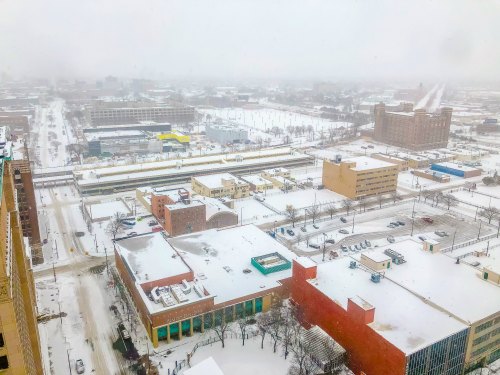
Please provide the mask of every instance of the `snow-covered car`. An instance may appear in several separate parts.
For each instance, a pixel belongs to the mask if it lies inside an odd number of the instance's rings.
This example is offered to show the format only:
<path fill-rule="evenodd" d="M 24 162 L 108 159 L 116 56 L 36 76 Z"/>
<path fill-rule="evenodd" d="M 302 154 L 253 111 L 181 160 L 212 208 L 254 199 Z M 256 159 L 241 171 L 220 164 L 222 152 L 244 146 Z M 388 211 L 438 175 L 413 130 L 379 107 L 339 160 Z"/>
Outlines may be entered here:
<path fill-rule="evenodd" d="M 393 236 L 389 236 L 388 235 L 387 240 L 389 243 L 394 243 L 395 241 L 394 237 Z"/>
<path fill-rule="evenodd" d="M 347 252 L 348 250 L 347 246 L 345 245 L 341 245 L 341 249 L 343 252 Z"/>
<path fill-rule="evenodd" d="M 349 232 L 345 229 L 341 229 L 340 228 L 339 233 L 344 234 L 349 234 Z"/>
<path fill-rule="evenodd" d="M 320 249 L 320 245 L 314 243 L 310 243 L 309 246 L 310 247 L 316 249 Z"/>
<path fill-rule="evenodd" d="M 77 359 L 75 363 L 75 369 L 78 375 L 79 374 L 83 374 L 85 371 L 85 367 L 82 359 Z"/>
<path fill-rule="evenodd" d="M 319 229 L 319 226 L 317 224 L 313 224 L 313 228 L 318 229 Z"/>

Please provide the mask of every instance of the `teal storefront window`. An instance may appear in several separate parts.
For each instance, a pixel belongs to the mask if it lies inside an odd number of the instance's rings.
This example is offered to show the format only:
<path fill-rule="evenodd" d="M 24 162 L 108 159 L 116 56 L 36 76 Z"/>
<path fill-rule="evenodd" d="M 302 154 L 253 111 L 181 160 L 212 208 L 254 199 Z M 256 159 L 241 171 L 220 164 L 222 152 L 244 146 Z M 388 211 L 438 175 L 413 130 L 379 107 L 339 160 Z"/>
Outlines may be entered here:
<path fill-rule="evenodd" d="M 244 315 L 245 317 L 244 304 L 242 303 L 235 305 L 236 310 L 236 314 L 237 318 L 242 318 Z"/>
<path fill-rule="evenodd" d="M 211 328 L 212 326 L 212 320 L 213 318 L 211 313 L 204 315 L 204 328 L 207 329 Z"/>
<path fill-rule="evenodd" d="M 231 306 L 226 308 L 225 309 L 225 320 L 226 322 L 230 322 L 233 321 L 233 306 Z"/>
<path fill-rule="evenodd" d="M 181 326 L 182 326 L 182 330 L 183 334 L 185 333 L 189 333 L 191 325 L 190 320 L 184 320 L 186 321 L 182 321 Z"/>
<path fill-rule="evenodd" d="M 174 323 L 170 325 L 170 331 L 171 335 L 177 334 L 179 331 L 179 327 L 178 323 Z"/>
<path fill-rule="evenodd" d="M 255 309 L 256 313 L 261 312 L 262 312 L 263 302 L 263 301 L 262 297 L 258 297 L 260 298 L 256 298 L 255 303 Z"/>
<path fill-rule="evenodd" d="M 157 329 L 158 339 L 161 340 L 167 339 L 167 327 L 165 326 L 166 327 L 161 327 Z"/>
<path fill-rule="evenodd" d="M 252 315 L 253 313 L 253 305 L 252 301 L 246 301 L 245 304 L 245 311 L 247 315 Z"/>
<path fill-rule="evenodd" d="M 202 324 L 202 320 L 200 316 L 193 318 L 193 329 L 196 331 L 200 332 L 201 330 Z"/>

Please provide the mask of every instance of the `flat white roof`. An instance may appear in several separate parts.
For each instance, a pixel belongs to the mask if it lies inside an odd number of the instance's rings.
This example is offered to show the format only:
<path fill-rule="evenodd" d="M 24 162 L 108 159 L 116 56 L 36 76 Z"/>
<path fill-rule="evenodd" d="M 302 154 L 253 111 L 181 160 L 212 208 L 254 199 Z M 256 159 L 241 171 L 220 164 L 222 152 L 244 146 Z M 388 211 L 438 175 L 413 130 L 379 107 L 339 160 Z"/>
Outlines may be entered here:
<path fill-rule="evenodd" d="M 362 253 L 362 256 L 364 256 L 375 262 L 383 262 L 391 260 L 391 258 L 385 254 L 377 251 L 367 251 Z"/>
<path fill-rule="evenodd" d="M 272 185 L 272 184 L 269 180 L 265 179 L 259 175 L 253 174 L 255 175 L 250 175 L 242 176 L 241 179 L 249 183 L 257 186 L 260 185 Z"/>
<path fill-rule="evenodd" d="M 359 156 L 361 157 L 356 157 L 343 160 L 341 161 L 350 163 L 355 161 L 356 166 L 350 169 L 357 171 L 360 171 L 372 169 L 389 167 L 396 166 L 396 164 L 373 158 L 364 156 Z"/>
<path fill-rule="evenodd" d="M 193 178 L 208 188 L 212 189 L 224 187 L 223 186 L 222 180 L 232 180 L 236 184 L 247 184 L 246 182 L 233 175 L 229 173 L 222 173 L 218 174 L 214 174 L 198 176 L 194 176 Z"/>
<path fill-rule="evenodd" d="M 157 280 L 189 272 L 189 268 L 176 253 L 164 238 L 162 232 L 157 232 L 149 234 L 132 237 L 116 241 L 115 246 L 118 252 L 126 263 L 136 280 L 140 284 L 150 281 Z"/>
<path fill-rule="evenodd" d="M 214 215 L 221 212 L 227 212 L 231 213 L 236 214 L 235 211 L 227 206 L 221 201 L 219 199 L 201 196 L 197 196 L 196 199 L 205 204 L 206 210 L 206 219 L 208 220 Z"/>
<path fill-rule="evenodd" d="M 297 256 L 271 237 L 253 225 L 244 225 L 221 230 L 214 229 L 168 239 L 169 243 L 174 247 L 194 271 L 196 277 L 205 287 L 211 295 L 215 295 L 215 303 L 217 304 L 276 287 L 280 285 L 279 281 L 291 277 L 291 269 L 280 271 L 264 275 L 251 264 L 251 258 L 258 256 L 278 252 L 291 263 Z M 245 274 L 244 270 L 252 271 Z"/>
<path fill-rule="evenodd" d="M 317 279 L 309 280 L 309 283 L 319 290 L 344 309 L 347 310 L 348 299 L 352 299 L 357 304 L 362 302 L 361 306 L 366 309 L 373 306 L 375 310 L 374 321 L 368 325 L 380 335 L 407 354 L 413 353 L 431 344 L 467 328 L 467 326 L 456 319 L 424 302 L 418 297 L 391 281 L 383 278 L 378 284 L 371 281 L 371 272 L 361 268 L 350 269 L 349 265 L 352 259 L 348 257 L 343 257 L 337 260 L 317 265 Z"/>
<path fill-rule="evenodd" d="M 374 250 L 382 253 L 387 248 L 391 248 L 404 256 L 406 263 L 399 265 L 391 265 L 390 269 L 385 271 L 385 277 L 396 282 L 429 302 L 437 305 L 466 322 L 470 324 L 500 312 L 500 288 L 480 278 L 476 269 L 466 264 L 457 264 L 455 259 L 442 253 L 432 253 L 422 250 L 422 245 L 410 239 L 388 245 Z"/>

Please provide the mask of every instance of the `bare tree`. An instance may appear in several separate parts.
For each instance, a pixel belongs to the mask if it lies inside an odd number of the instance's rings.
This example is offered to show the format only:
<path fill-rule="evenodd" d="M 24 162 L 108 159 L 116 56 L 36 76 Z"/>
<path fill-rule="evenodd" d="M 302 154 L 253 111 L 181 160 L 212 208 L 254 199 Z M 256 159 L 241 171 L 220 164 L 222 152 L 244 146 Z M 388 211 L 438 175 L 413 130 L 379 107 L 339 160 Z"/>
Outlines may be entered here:
<path fill-rule="evenodd" d="M 270 318 L 270 322 L 268 326 L 268 331 L 273 341 L 273 352 L 276 353 L 279 340 L 281 336 L 282 326 L 283 325 L 281 313 L 281 306 L 278 305 L 271 308 L 269 312 Z"/>
<path fill-rule="evenodd" d="M 377 194 L 377 202 L 379 205 L 379 209 L 381 209 L 382 204 L 385 198 L 384 199 L 384 195 L 379 194 L 378 196 Z"/>
<path fill-rule="evenodd" d="M 434 196 L 435 206 L 437 207 L 440 202 L 444 200 L 444 194 L 441 192 L 436 192 L 436 194 Z"/>
<path fill-rule="evenodd" d="M 246 345 L 245 344 L 245 341 L 247 329 L 249 325 L 249 321 L 247 317 L 243 316 L 237 320 L 237 324 L 241 334 L 242 338 L 242 346 Z"/>
<path fill-rule="evenodd" d="M 215 313 L 214 322 L 212 329 L 214 331 L 221 342 L 223 349 L 225 346 L 225 335 L 229 330 L 230 326 L 229 322 L 225 320 L 223 311 L 220 313 Z"/>
<path fill-rule="evenodd" d="M 268 332 L 268 328 L 271 321 L 270 315 L 267 313 L 261 313 L 257 318 L 257 325 L 259 330 L 259 334 L 261 337 L 261 349 L 263 349 L 263 345 L 265 337 Z"/>
<path fill-rule="evenodd" d="M 427 199 L 432 199 L 433 201 L 436 194 L 436 192 L 431 190 L 422 190 L 422 192 L 421 193 L 424 198 L 424 203 L 426 203 Z"/>
<path fill-rule="evenodd" d="M 303 238 L 302 237 L 301 233 L 299 233 L 301 232 L 297 233 L 296 240 L 298 245 L 299 245 Z"/>
<path fill-rule="evenodd" d="M 295 223 L 297 219 L 297 214 L 298 212 L 296 208 L 292 205 L 287 205 L 286 208 L 286 212 L 288 217 L 292 223 L 292 226 L 295 227 Z"/>
<path fill-rule="evenodd" d="M 396 191 L 392 192 L 391 192 L 390 196 L 393 201 L 393 203 L 397 203 L 395 202 L 402 199 L 401 195 Z"/>
<path fill-rule="evenodd" d="M 292 365 L 289 371 L 289 375 L 306 375 L 312 373 L 316 365 L 312 362 L 311 356 L 312 348 L 312 344 L 310 340 L 304 340 L 303 338 L 305 330 L 302 326 L 298 326 L 296 330 L 294 339 L 290 348 L 293 355 Z"/>
<path fill-rule="evenodd" d="M 320 213 L 319 208 L 319 207 L 317 204 L 313 204 L 308 211 L 312 220 L 312 221 L 314 225 L 315 221 L 318 217 Z"/>
<path fill-rule="evenodd" d="M 442 199 L 446 203 L 448 211 L 450 208 L 450 207 L 458 205 L 458 200 L 453 194 L 449 193 L 447 194 L 445 194 Z"/>
<path fill-rule="evenodd" d="M 352 208 L 354 204 L 352 200 L 350 199 L 344 199 L 342 202 L 342 207 L 346 210 L 346 214 L 349 215 L 349 212 Z"/>
<path fill-rule="evenodd" d="M 295 333 L 297 329 L 298 322 L 295 317 L 293 312 L 293 308 L 290 306 L 285 306 L 281 311 L 282 326 L 281 337 L 281 345 L 283 349 L 285 358 L 286 359 L 289 353 L 294 337 Z"/>
<path fill-rule="evenodd" d="M 500 212 L 496 207 L 489 207 L 484 209 L 479 212 L 479 215 L 487 219 L 489 224 L 491 224 L 492 219 L 499 216 Z"/>
<path fill-rule="evenodd" d="M 366 197 L 361 197 L 358 202 L 358 205 L 363 208 L 363 212 L 366 212 L 366 208 L 369 203 L 369 199 Z"/>
<path fill-rule="evenodd" d="M 124 218 L 125 220 L 126 215 L 120 212 L 116 212 L 110 220 L 107 226 L 106 231 L 108 233 L 113 236 L 113 239 L 116 239 L 116 235 L 121 231 L 123 226 L 122 221 Z"/>
<path fill-rule="evenodd" d="M 329 214 L 331 219 L 332 219 L 335 214 L 336 214 L 337 210 L 336 206 L 332 203 L 333 204 L 329 204 L 326 209 L 327 213 Z"/>

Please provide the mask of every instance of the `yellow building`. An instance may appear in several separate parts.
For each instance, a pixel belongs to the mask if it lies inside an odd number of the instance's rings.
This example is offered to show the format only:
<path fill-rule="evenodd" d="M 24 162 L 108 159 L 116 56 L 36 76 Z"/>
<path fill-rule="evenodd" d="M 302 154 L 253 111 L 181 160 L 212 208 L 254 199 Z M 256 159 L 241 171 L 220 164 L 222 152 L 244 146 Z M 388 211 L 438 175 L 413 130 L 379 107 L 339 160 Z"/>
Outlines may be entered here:
<path fill-rule="evenodd" d="M 162 140 L 175 140 L 180 143 L 185 144 L 189 144 L 190 142 L 190 136 L 177 131 L 171 131 L 173 132 L 158 134 L 156 137 L 157 139 Z"/>
<path fill-rule="evenodd" d="M 214 198 L 226 197 L 237 198 L 241 198 L 249 196 L 250 188 L 250 184 L 228 173 L 224 173 L 218 174 L 191 177 L 191 183 L 193 191 L 201 195 Z"/>
<path fill-rule="evenodd" d="M 346 160 L 330 161 L 325 160 L 323 164 L 323 173 L 322 180 L 325 187 L 337 193 L 345 196 L 351 199 L 357 199 L 362 197 L 388 193 L 395 191 L 397 187 L 397 179 L 399 171 L 397 165 L 380 160 L 362 156 Z"/>
<path fill-rule="evenodd" d="M 39 339 L 36 315 L 36 302 L 33 278 L 30 261 L 26 256 L 20 219 L 17 205 L 15 199 L 13 176 L 9 162 L 0 162 L 1 176 L 0 233 L 0 374 L 18 375 L 31 374 L 43 374 Z"/>

